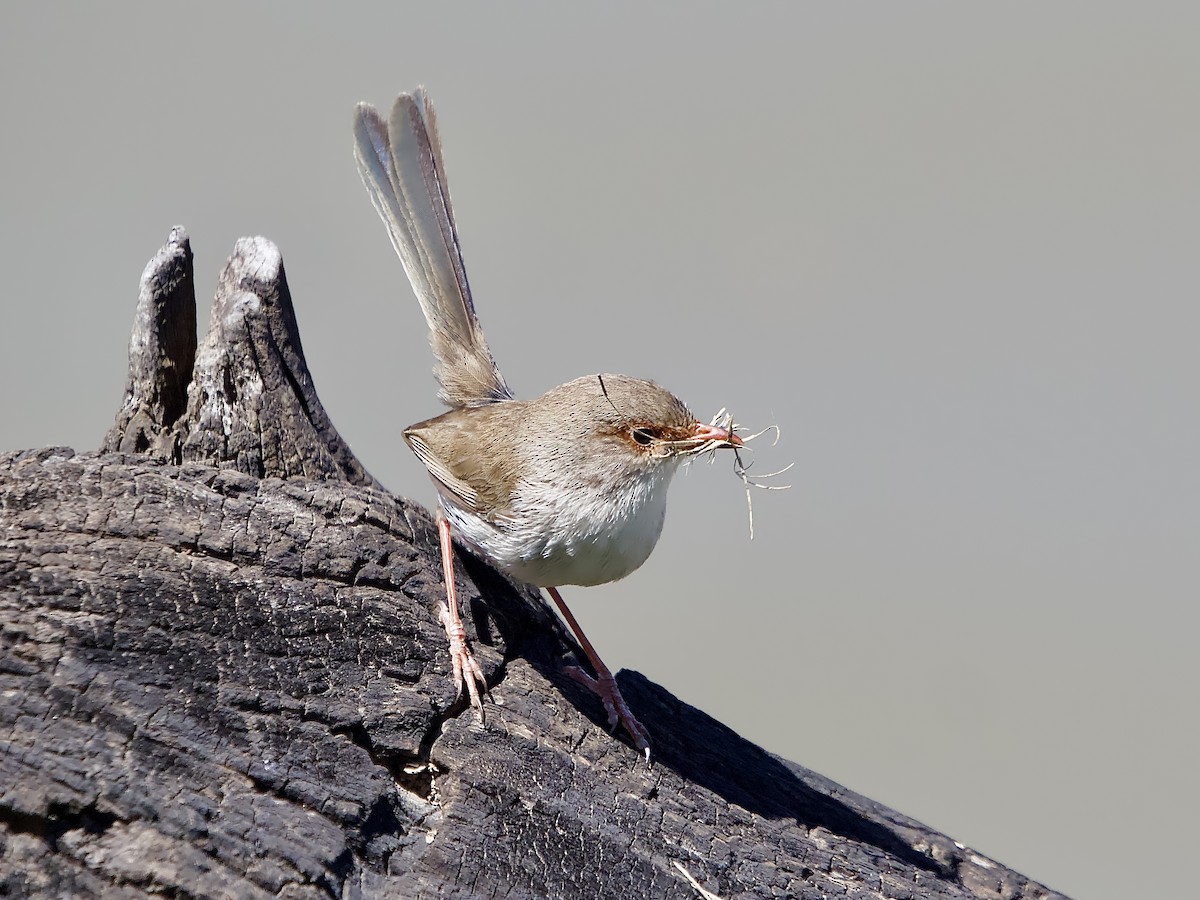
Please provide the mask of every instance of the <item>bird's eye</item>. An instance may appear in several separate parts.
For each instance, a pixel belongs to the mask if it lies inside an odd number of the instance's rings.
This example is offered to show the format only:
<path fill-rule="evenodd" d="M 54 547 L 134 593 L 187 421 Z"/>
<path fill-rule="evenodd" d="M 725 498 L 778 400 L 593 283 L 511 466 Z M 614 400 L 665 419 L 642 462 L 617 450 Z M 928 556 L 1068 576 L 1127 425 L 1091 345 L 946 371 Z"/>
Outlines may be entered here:
<path fill-rule="evenodd" d="M 654 435 L 642 428 L 636 428 L 631 431 L 633 439 L 636 443 L 642 446 L 649 446 L 654 440 Z"/>

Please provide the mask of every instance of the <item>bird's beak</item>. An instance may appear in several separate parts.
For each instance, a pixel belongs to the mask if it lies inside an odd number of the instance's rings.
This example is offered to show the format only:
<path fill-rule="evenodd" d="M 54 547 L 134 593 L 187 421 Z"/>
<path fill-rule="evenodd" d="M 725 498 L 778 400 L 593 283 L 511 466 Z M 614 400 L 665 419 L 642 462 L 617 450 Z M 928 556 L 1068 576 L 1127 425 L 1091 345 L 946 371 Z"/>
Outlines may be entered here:
<path fill-rule="evenodd" d="M 745 444 L 740 437 L 728 429 L 704 423 L 697 421 L 692 427 L 693 438 L 705 441 L 714 441 L 729 447 L 740 447 Z"/>

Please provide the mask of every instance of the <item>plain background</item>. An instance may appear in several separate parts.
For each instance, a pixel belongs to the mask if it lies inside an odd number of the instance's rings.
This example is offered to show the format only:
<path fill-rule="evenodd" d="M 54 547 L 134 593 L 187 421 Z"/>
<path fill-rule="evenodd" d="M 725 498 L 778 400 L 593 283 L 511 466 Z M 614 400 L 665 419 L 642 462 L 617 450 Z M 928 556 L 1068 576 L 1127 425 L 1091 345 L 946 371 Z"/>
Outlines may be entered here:
<path fill-rule="evenodd" d="M 1200 312 L 1200 5 L 1091 3 L 731 5 L 455 5 L 442 10 L 391 2 L 369 6 L 4 4 L 0 14 L 0 271 L 0 449 L 98 445 L 120 402 L 139 274 L 176 222 L 188 227 L 206 296 L 237 236 L 265 234 L 282 248 L 309 362 L 325 407 L 367 467 L 394 490 L 430 502 L 433 489 L 399 439 L 402 426 L 438 413 L 420 312 L 353 167 L 350 130 L 352 106 L 425 83 L 437 105 L 468 270 L 490 343 L 513 390 L 528 397 L 577 375 L 606 370 L 656 378 L 706 417 L 726 405 L 747 425 L 780 424 L 784 440 L 757 453 L 764 469 L 795 460 L 792 491 L 755 495 L 755 541 L 748 540 L 743 492 L 726 458 L 678 477 L 663 539 L 646 567 L 622 583 L 565 594 L 611 666 L 636 668 L 760 744 L 919 819 L 1059 890 L 1090 899 L 1182 896 L 1194 889 L 1195 811 L 1200 800 L 1196 646 L 1200 509 Z"/>

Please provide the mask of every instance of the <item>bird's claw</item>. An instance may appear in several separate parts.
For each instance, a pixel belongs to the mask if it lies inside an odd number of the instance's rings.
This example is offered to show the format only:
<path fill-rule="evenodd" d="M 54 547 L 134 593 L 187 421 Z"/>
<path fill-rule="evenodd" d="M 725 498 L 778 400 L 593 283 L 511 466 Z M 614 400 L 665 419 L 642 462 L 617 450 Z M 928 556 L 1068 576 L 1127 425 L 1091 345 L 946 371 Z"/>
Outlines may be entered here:
<path fill-rule="evenodd" d="M 576 665 L 563 668 L 565 673 L 597 695 L 601 700 L 607 715 L 610 732 L 614 732 L 618 725 L 622 726 L 629 735 L 636 748 L 645 754 L 648 766 L 650 762 L 650 743 L 648 731 L 633 715 L 627 705 L 613 676 L 606 671 L 598 678 L 592 676 Z"/>
<path fill-rule="evenodd" d="M 441 608 L 439 618 L 446 631 L 453 670 L 452 678 L 456 688 L 456 699 L 461 698 L 465 686 L 469 699 L 470 705 L 476 712 L 478 720 L 483 724 L 485 717 L 480 686 L 484 694 L 488 694 L 488 687 L 481 669 L 468 647 L 465 631 L 461 621 L 454 621 L 447 604 L 443 604 Z"/>

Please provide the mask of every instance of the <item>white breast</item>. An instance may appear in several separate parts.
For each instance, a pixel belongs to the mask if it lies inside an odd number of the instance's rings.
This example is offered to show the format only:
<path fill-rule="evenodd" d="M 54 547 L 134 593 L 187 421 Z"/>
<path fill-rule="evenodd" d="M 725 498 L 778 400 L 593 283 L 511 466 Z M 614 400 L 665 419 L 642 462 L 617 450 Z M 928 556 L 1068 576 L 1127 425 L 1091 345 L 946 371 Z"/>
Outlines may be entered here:
<path fill-rule="evenodd" d="M 625 482 L 619 489 L 606 492 L 579 490 L 563 491 L 560 487 L 525 483 L 517 490 L 511 515 L 494 525 L 461 508 L 452 508 L 443 498 L 443 509 L 455 535 L 517 579 L 540 586 L 593 585 L 621 579 L 643 564 L 656 544 L 664 522 L 669 483 L 676 467 L 671 460 L 640 477 Z"/>

